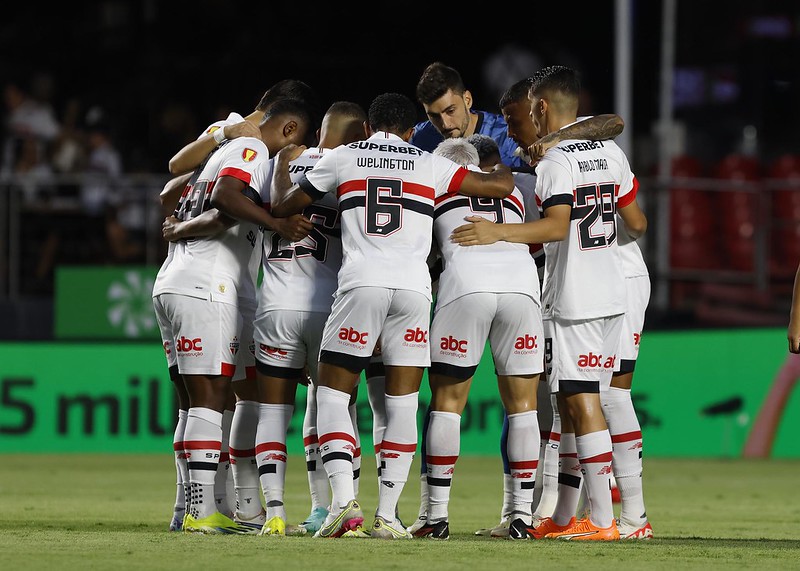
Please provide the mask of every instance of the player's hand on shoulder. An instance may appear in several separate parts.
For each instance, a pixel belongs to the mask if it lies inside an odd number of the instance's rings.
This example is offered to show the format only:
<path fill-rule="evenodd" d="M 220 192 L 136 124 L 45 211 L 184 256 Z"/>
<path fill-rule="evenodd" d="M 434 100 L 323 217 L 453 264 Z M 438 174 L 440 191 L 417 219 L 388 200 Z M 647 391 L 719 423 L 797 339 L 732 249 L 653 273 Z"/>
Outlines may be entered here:
<path fill-rule="evenodd" d="M 181 221 L 174 216 L 168 216 L 162 224 L 162 236 L 168 241 L 173 241 L 181 239 L 181 236 L 179 231 L 181 227 Z"/>
<path fill-rule="evenodd" d="M 494 243 L 501 239 L 500 235 L 498 231 L 500 225 L 494 223 L 480 216 L 469 216 L 464 218 L 469 223 L 458 227 L 454 229 L 451 235 L 451 240 L 456 243 L 462 246 L 468 246 L 490 244 Z"/>
<path fill-rule="evenodd" d="M 293 143 L 287 145 L 281 149 L 278 153 L 276 157 L 279 161 L 287 163 L 299 157 L 307 148 L 305 145 L 298 145 Z"/>
<path fill-rule="evenodd" d="M 558 137 L 555 137 L 556 133 L 552 133 L 541 138 L 528 147 L 528 154 L 530 158 L 530 166 L 535 166 L 542 158 L 549 149 L 557 145 L 559 141 Z"/>
<path fill-rule="evenodd" d="M 246 120 L 239 123 L 224 126 L 226 139 L 232 139 L 242 137 L 253 137 L 261 140 L 261 132 L 258 126 L 249 121 Z"/>
<path fill-rule="evenodd" d="M 285 218 L 275 218 L 275 226 L 274 230 L 283 238 L 294 242 L 299 241 L 307 237 L 313 227 L 312 222 L 301 214 L 296 214 Z"/>

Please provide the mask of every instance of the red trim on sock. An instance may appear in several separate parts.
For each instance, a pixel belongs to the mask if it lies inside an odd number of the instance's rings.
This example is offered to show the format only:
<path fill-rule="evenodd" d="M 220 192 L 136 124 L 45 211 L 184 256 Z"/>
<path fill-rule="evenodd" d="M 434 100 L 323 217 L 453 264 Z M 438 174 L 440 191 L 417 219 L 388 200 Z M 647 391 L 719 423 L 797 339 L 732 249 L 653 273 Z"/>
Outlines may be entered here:
<path fill-rule="evenodd" d="M 392 442 L 384 440 L 382 443 L 382 450 L 392 450 L 402 452 L 410 452 L 412 453 L 416 451 L 417 445 L 416 443 L 410 444 L 404 444 Z"/>
<path fill-rule="evenodd" d="M 518 470 L 525 469 L 537 469 L 538 464 L 538 460 L 532 460 L 528 461 L 509 462 L 509 468 Z"/>
<path fill-rule="evenodd" d="M 303 441 L 304 447 L 313 444 L 318 444 L 319 442 L 318 436 L 316 434 L 312 434 L 304 438 Z"/>
<path fill-rule="evenodd" d="M 322 445 L 333 440 L 344 440 L 352 444 L 355 449 L 356 445 L 354 436 L 344 432 L 332 432 L 325 434 L 319 436 L 319 444 Z"/>
<path fill-rule="evenodd" d="M 255 450 L 255 454 L 259 454 L 266 451 L 278 451 L 285 452 L 287 451 L 286 444 L 281 442 L 266 442 L 257 444 Z"/>
<path fill-rule="evenodd" d="M 580 460 L 581 464 L 592 463 L 606 463 L 612 461 L 612 452 L 607 452 L 603 453 L 587 458 L 581 458 Z"/>
<path fill-rule="evenodd" d="M 448 465 L 455 464 L 459 456 L 438 456 L 426 455 L 426 463 L 433 465 Z"/>
<path fill-rule="evenodd" d="M 248 449 L 243 449 L 241 450 L 230 447 L 229 450 L 230 456 L 238 458 L 249 457 L 254 457 L 256 453 L 254 448 Z"/>
<path fill-rule="evenodd" d="M 617 443 L 638 440 L 642 439 L 641 431 L 634 431 L 632 432 L 613 435 L 612 433 L 611 437 L 612 443 Z"/>

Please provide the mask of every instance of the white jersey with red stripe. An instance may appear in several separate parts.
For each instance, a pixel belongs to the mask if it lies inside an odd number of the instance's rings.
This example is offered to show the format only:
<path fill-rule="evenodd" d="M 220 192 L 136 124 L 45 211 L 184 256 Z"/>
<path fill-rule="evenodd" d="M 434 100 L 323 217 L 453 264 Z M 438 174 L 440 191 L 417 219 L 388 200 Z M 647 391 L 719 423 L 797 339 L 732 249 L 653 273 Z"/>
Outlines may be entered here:
<path fill-rule="evenodd" d="M 255 286 L 258 270 L 261 234 L 257 225 L 241 222 L 214 236 L 176 241 L 170 264 L 162 267 L 155 281 L 153 295 L 173 293 L 238 305 L 255 302 Z M 185 189 L 176 210 L 176 216 L 183 221 L 193 219 L 211 208 L 210 199 L 214 186 L 221 177 L 230 176 L 240 180 L 250 187 L 254 198 L 263 201 L 263 194 L 268 188 L 266 177 L 269 154 L 263 142 L 255 138 L 243 137 L 228 141 L 211 155 L 194 183 Z"/>
<path fill-rule="evenodd" d="M 322 312 L 329 312 L 337 286 L 337 277 L 342 261 L 341 229 L 336 194 L 331 193 L 304 209 L 303 213 L 315 226 L 306 238 L 298 242 L 291 242 L 280 237 L 276 232 L 266 231 L 264 235 L 262 263 L 265 272 L 258 293 L 259 312 L 281 309 Z M 307 149 L 289 164 L 289 172 L 292 183 L 296 183 L 309 172 L 329 149 L 316 147 Z"/>
<path fill-rule="evenodd" d="M 215 122 L 208 126 L 197 138 L 197 140 L 207 135 L 212 134 L 219 129 L 227 125 L 232 125 L 244 121 L 244 119 L 239 113 L 231 112 L 226 119 Z M 159 272 L 164 271 L 172 259 L 175 246 L 175 242 L 169 241 L 167 247 L 167 253 L 164 261 Z M 184 195 L 188 188 L 196 181 L 201 169 L 197 168 L 183 190 Z"/>
<path fill-rule="evenodd" d="M 368 286 L 417 291 L 431 299 L 431 279 L 426 261 L 431 248 L 434 204 L 434 199 L 448 192 L 456 192 L 468 171 L 450 160 L 424 151 L 387 132 L 377 132 L 368 139 L 337 147 L 328 152 L 300 182 L 300 188 L 317 201 L 325 193 L 336 192 L 341 217 L 343 260 L 339 273 L 337 294 L 359 287 Z"/>
<path fill-rule="evenodd" d="M 638 185 L 623 151 L 612 141 L 568 140 L 549 150 L 537 166 L 536 194 L 544 212 L 553 205 L 568 204 L 572 208 L 569 233 L 565 240 L 545 243 L 545 277 L 542 298 L 544 316 L 575 320 L 591 319 L 624 313 L 626 309 L 626 293 L 616 220 L 616 208 L 630 203 L 635 197 Z"/>
<path fill-rule="evenodd" d="M 538 305 L 540 301 L 539 281 L 535 262 L 529 253 L 528 245 L 499 241 L 493 244 L 466 247 L 453 243 L 450 239 L 453 230 L 464 224 L 466 216 L 480 216 L 494 223 L 522 223 L 525 219 L 525 207 L 522 193 L 516 186 L 512 193 L 503 199 L 472 197 L 459 194 L 446 194 L 436 199 L 434 218 L 434 232 L 444 263 L 444 268 L 439 278 L 436 307 L 442 307 L 464 295 L 481 292 L 506 293 L 518 293 L 530 296 Z M 467 167 L 479 171 L 478 167 Z"/>

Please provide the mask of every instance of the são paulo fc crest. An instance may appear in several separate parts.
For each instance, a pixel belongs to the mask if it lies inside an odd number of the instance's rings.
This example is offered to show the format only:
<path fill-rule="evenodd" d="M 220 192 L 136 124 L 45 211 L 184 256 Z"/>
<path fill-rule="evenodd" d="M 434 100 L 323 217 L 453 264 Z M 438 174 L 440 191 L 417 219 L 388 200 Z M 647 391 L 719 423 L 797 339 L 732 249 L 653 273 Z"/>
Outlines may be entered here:
<path fill-rule="evenodd" d="M 238 338 L 239 337 L 234 337 L 230 343 L 229 346 L 231 354 L 236 355 L 239 349 L 240 344 Z"/>
<path fill-rule="evenodd" d="M 246 162 L 250 162 L 254 160 L 257 156 L 258 153 L 254 150 L 249 148 L 245 148 L 242 153 L 242 159 Z"/>

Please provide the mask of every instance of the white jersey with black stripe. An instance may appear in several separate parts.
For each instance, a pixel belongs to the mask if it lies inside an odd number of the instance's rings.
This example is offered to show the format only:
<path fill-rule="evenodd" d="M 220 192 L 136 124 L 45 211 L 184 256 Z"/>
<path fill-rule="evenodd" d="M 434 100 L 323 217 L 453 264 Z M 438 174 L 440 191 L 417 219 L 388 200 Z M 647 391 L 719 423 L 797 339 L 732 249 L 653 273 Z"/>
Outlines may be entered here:
<path fill-rule="evenodd" d="M 329 312 L 337 286 L 337 277 L 342 260 L 341 227 L 336 194 L 326 194 L 323 198 L 304 209 L 303 214 L 314 224 L 314 228 L 306 238 L 298 242 L 291 242 L 280 237 L 275 231 L 264 231 L 262 263 L 265 272 L 258 293 L 259 312 L 282 309 L 321 312 Z M 288 165 L 291 182 L 296 183 L 311 170 L 329 149 L 316 147 L 307 149 Z"/>
<path fill-rule="evenodd" d="M 326 193 L 336 193 L 341 217 L 343 259 L 338 278 L 338 294 L 359 287 L 370 286 L 417 291 L 431 299 L 431 279 L 426 261 L 431 248 L 434 204 L 435 198 L 459 188 L 467 170 L 448 159 L 423 151 L 388 132 L 377 132 L 368 139 L 337 147 L 326 153 L 300 182 L 300 188 L 317 201 Z"/>
<path fill-rule="evenodd" d="M 625 154 L 613 141 L 568 140 L 548 151 L 538 165 L 536 193 L 544 212 L 553 205 L 566 204 L 572 207 L 569 235 L 564 240 L 545 243 L 545 277 L 542 295 L 543 316 L 574 320 L 592 319 L 624 313 L 626 309 L 626 293 L 615 213 L 617 207 L 630 203 L 635 197 L 637 185 Z"/>
<path fill-rule="evenodd" d="M 244 304 L 255 305 L 255 284 L 257 276 L 261 235 L 257 225 L 241 221 L 230 228 L 213 236 L 176 241 L 170 263 L 158 273 L 152 294 L 173 293 L 239 305 Z M 192 219 L 211 209 L 210 199 L 214 186 L 222 176 L 230 176 L 240 180 L 251 189 L 256 200 L 263 202 L 269 153 L 263 142 L 255 138 L 243 137 L 228 141 L 211 155 L 194 183 L 186 187 L 176 210 L 177 217 L 183 221 Z"/>
<path fill-rule="evenodd" d="M 522 223 L 525 219 L 525 208 L 523 195 L 516 186 L 512 193 L 504 199 L 471 197 L 458 194 L 447 194 L 436 199 L 434 215 L 434 232 L 443 260 L 443 270 L 440 276 L 436 303 L 439 308 L 465 295 L 478 292 L 519 293 L 531 297 L 536 303 L 540 304 L 540 291 L 536 265 L 529 252 L 528 245 L 501 241 L 488 245 L 466 247 L 453 243 L 450 239 L 453 230 L 464 224 L 466 216 L 480 216 L 494 223 Z M 477 167 L 467 167 L 479 171 Z"/>

